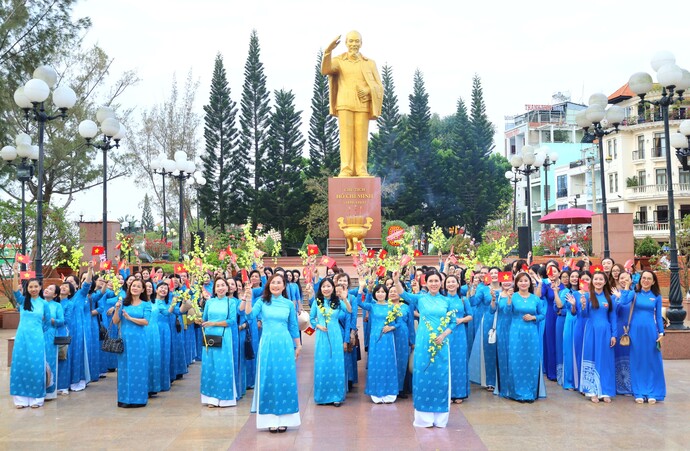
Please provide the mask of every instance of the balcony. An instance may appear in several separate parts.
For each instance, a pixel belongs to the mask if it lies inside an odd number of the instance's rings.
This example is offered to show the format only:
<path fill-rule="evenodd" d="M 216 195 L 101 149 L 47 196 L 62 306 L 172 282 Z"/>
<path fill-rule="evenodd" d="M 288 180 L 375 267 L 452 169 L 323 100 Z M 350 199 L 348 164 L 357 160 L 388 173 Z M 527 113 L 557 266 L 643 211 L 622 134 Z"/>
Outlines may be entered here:
<path fill-rule="evenodd" d="M 626 188 L 626 200 L 633 201 L 655 199 L 667 199 L 668 184 L 659 184 L 657 185 L 644 185 Z M 674 194 L 674 198 L 685 197 L 690 197 L 690 184 L 686 183 L 674 183 L 673 186 Z"/>
<path fill-rule="evenodd" d="M 651 150 L 651 158 L 665 158 L 666 155 L 664 147 L 653 147 Z"/>
<path fill-rule="evenodd" d="M 557 198 L 563 198 L 568 197 L 568 192 L 567 188 L 565 189 L 558 189 L 557 192 Z"/>
<path fill-rule="evenodd" d="M 637 149 L 639 150 L 634 150 L 632 153 L 632 160 L 635 161 L 640 160 L 644 160 L 645 158 L 645 150 L 643 149 Z"/>
<path fill-rule="evenodd" d="M 670 237 L 669 226 L 669 222 L 650 221 L 652 222 L 649 222 L 633 224 L 633 233 L 635 239 L 641 239 L 649 236 L 659 241 L 669 241 Z M 680 221 L 676 220 L 676 230 L 680 225 Z"/>

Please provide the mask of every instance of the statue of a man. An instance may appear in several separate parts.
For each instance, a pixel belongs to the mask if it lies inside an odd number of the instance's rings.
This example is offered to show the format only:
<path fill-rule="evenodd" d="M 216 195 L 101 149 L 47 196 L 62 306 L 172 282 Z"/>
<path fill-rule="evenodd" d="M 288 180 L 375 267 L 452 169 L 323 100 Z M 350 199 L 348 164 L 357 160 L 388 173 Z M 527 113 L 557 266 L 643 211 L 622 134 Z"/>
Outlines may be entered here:
<path fill-rule="evenodd" d="M 365 57 L 359 53 L 362 42 L 361 34 L 353 30 L 346 35 L 346 44 L 348 52 L 332 58 L 332 52 L 340 42 L 340 35 L 329 44 L 324 53 L 321 71 L 323 75 L 329 75 L 330 99 L 330 114 L 337 117 L 339 124 L 341 167 L 339 177 L 368 177 L 367 162 L 369 121 L 377 118 L 381 112 L 383 96 L 383 87 L 374 61 Z"/>

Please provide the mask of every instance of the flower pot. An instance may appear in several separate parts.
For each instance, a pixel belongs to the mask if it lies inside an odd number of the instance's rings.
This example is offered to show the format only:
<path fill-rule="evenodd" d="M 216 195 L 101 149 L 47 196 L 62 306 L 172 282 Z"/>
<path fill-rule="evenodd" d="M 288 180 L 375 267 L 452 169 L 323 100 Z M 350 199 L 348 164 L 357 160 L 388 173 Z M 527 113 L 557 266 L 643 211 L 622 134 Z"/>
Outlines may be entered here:
<path fill-rule="evenodd" d="M 55 272 L 63 279 L 73 274 L 73 272 L 72 268 L 66 266 L 64 267 L 57 267 L 55 268 Z"/>
<path fill-rule="evenodd" d="M 20 315 L 18 311 L 5 311 L 2 316 L 2 329 L 15 329 L 18 327 Z"/>

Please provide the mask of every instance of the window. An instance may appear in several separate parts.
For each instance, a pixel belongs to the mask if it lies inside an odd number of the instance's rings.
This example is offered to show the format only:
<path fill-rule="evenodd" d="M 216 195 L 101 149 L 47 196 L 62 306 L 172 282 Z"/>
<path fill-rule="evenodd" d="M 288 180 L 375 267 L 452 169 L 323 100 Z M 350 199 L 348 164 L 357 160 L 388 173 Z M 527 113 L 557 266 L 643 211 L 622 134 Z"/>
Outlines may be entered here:
<path fill-rule="evenodd" d="M 557 197 L 560 198 L 567 197 L 568 195 L 567 182 L 567 175 L 561 175 L 557 176 Z"/>
<path fill-rule="evenodd" d="M 641 223 L 645 223 L 648 221 L 647 216 L 647 206 L 642 206 L 639 208 L 638 215 L 638 221 Z"/>
<path fill-rule="evenodd" d="M 615 158 L 613 155 L 614 149 L 615 139 L 609 139 L 607 142 L 607 147 L 608 151 L 607 156 L 610 158 Z"/>
<path fill-rule="evenodd" d="M 640 170 L 637 174 L 638 182 L 638 186 L 644 186 L 647 184 L 646 177 L 646 171 L 644 170 Z"/>
<path fill-rule="evenodd" d="M 660 158 L 665 157 L 665 137 L 663 133 L 654 133 L 654 142 L 652 152 L 652 158 Z"/>
<path fill-rule="evenodd" d="M 609 193 L 614 193 L 618 192 L 618 174 L 616 173 L 613 173 L 609 174 L 609 184 L 608 182 L 609 188 Z"/>
<path fill-rule="evenodd" d="M 566 204 L 561 204 L 563 205 L 558 205 L 557 208 L 559 210 L 564 210 L 568 208 L 568 205 Z"/>
<path fill-rule="evenodd" d="M 657 205 L 657 209 L 655 212 L 656 217 L 656 221 L 662 223 L 667 223 L 668 221 L 668 205 L 659 205 L 658 207 Z"/>
<path fill-rule="evenodd" d="M 679 171 L 679 183 L 682 184 L 686 184 L 684 185 L 690 184 L 690 171 L 685 171 L 681 169 Z"/>
<path fill-rule="evenodd" d="M 618 156 L 617 151 L 617 139 L 614 138 L 612 141 L 613 141 L 613 153 L 612 157 L 613 159 L 617 159 Z"/>
<path fill-rule="evenodd" d="M 619 213 L 620 211 L 619 212 L 619 207 L 613 207 L 611 208 L 610 209 L 610 213 Z"/>
<path fill-rule="evenodd" d="M 656 185 L 666 185 L 667 183 L 666 173 L 666 169 L 656 169 Z"/>

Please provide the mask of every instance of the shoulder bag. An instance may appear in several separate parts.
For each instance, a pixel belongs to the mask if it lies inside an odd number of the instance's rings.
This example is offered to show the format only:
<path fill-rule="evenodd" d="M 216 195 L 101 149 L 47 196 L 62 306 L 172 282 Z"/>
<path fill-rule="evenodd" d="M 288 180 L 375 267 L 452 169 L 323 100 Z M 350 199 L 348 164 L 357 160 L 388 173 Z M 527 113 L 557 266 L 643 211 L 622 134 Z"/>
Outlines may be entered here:
<path fill-rule="evenodd" d="M 223 335 L 214 335 L 206 334 L 204 329 L 202 326 L 202 333 L 204 337 L 204 341 L 207 348 L 210 347 L 222 347 L 223 339 Z M 229 300 L 227 303 L 227 308 L 228 312 L 226 316 L 226 325 L 227 323 L 227 317 L 229 317 Z M 223 334 L 225 329 L 225 325 L 223 328 Z"/>
<path fill-rule="evenodd" d="M 118 327 L 118 335 L 115 339 L 110 337 L 110 326 L 112 323 L 112 318 L 106 332 L 106 335 L 104 339 L 101 343 L 101 349 L 105 352 L 114 353 L 118 354 L 123 353 L 124 349 L 124 343 L 121 337 L 121 329 L 119 324 Z"/>
<path fill-rule="evenodd" d="M 491 344 L 495 344 L 497 340 L 496 333 L 497 320 L 498 308 L 494 315 L 494 318 L 492 328 L 489 330 L 488 335 L 488 343 Z"/>
<path fill-rule="evenodd" d="M 631 341 L 630 339 L 629 332 L 631 320 L 636 300 L 636 294 L 635 295 L 631 307 L 629 314 L 629 317 L 627 325 L 623 327 L 623 333 L 619 340 L 619 345 L 626 347 L 630 346 Z"/>

